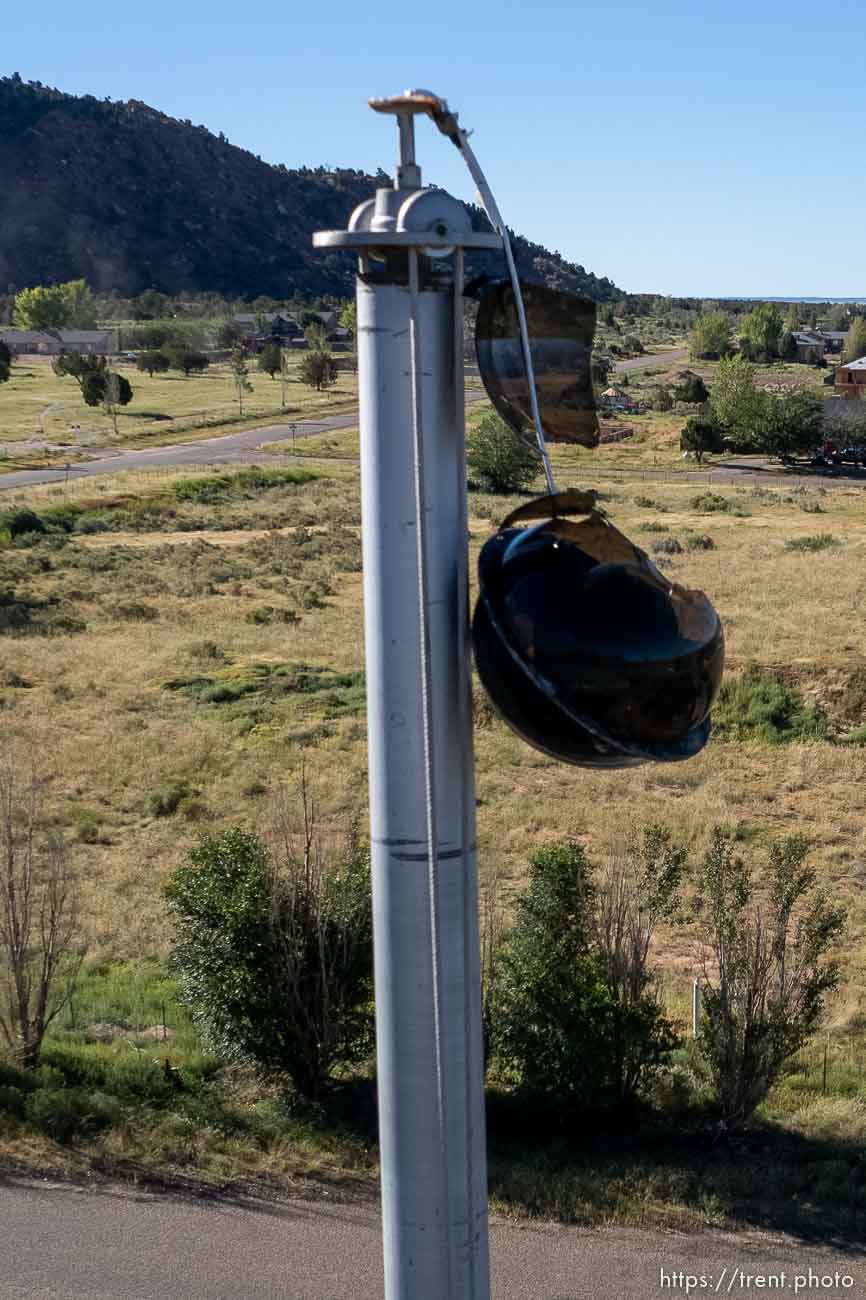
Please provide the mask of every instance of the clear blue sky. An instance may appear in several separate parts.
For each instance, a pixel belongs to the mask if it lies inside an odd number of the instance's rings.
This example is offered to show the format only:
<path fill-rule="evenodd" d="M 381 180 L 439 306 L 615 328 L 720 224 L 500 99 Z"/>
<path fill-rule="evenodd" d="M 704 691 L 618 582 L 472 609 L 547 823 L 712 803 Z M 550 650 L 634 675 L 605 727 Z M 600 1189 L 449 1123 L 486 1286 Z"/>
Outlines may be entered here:
<path fill-rule="evenodd" d="M 419 84 L 445 96 L 475 131 L 474 145 L 509 225 L 630 290 L 703 295 L 866 296 L 866 256 L 861 236 L 866 212 L 866 7 L 861 0 L 825 5 L 810 0 L 665 0 L 589 5 L 578 0 L 447 0 L 402 7 L 393 0 L 329 0 L 325 4 L 264 0 L 246 6 L 214 0 L 157 0 L 134 4 L 90 0 L 84 5 L 12 5 L 3 22 L 3 69 L 71 92 L 143 100 L 169 114 L 203 124 L 274 163 L 392 168 L 394 149 L 391 124 L 365 107 L 366 98 Z M 453 147 L 424 126 L 418 144 L 426 179 L 473 198 L 471 184 Z"/>

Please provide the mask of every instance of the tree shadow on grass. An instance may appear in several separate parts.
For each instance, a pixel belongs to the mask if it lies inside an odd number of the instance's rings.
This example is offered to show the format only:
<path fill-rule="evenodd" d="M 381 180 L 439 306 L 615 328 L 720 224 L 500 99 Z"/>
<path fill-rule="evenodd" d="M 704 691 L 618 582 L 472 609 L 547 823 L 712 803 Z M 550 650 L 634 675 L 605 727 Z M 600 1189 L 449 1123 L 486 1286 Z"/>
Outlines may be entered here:
<path fill-rule="evenodd" d="M 710 1113 L 693 1113 L 675 1123 L 647 1115 L 563 1117 L 516 1106 L 513 1098 L 488 1097 L 489 1185 L 491 1197 L 516 1211 L 572 1223 L 597 1224 L 613 1220 L 647 1225 L 731 1227 L 786 1233 L 814 1243 L 830 1243 L 866 1252 L 866 1151 L 858 1141 L 805 1136 L 769 1122 L 756 1122 L 737 1139 L 721 1139 Z"/>

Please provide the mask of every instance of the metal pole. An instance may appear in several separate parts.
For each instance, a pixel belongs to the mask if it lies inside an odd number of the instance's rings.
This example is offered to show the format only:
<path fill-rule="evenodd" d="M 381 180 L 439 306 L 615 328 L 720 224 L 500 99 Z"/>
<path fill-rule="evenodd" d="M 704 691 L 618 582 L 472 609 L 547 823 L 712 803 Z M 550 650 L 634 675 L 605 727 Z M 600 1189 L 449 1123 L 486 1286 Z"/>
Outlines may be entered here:
<path fill-rule="evenodd" d="M 417 295 L 417 331 L 412 330 L 412 293 L 406 284 L 368 284 L 358 280 L 358 321 L 364 581 L 381 1161 L 387 1300 L 478 1300 L 489 1295 L 487 1272 L 486 1178 L 471 722 L 467 707 L 469 663 L 465 651 L 467 558 L 463 503 L 454 489 L 463 456 L 463 390 L 456 383 L 453 294 L 422 289 Z M 413 370 L 423 441 L 420 448 L 424 496 L 420 516 L 416 506 L 411 419 Z M 418 614 L 418 530 L 423 530 L 427 585 L 426 638 Z M 425 659 L 430 694 L 418 686 Z M 410 346 L 415 332 L 419 364 L 413 368 Z M 425 747 L 434 779 L 426 780 Z"/>
<path fill-rule="evenodd" d="M 357 332 L 371 840 L 374 928 L 380 1149 L 386 1300 L 489 1300 L 483 1060 L 470 680 L 462 313 L 463 249 L 501 247 L 499 236 L 473 231 L 463 206 L 442 191 L 423 188 L 414 153 L 413 105 L 399 97 L 375 105 L 397 115 L 401 152 L 396 184 L 354 210 L 347 230 L 315 233 L 316 247 L 356 249 L 362 261 L 357 282 Z"/>
<path fill-rule="evenodd" d="M 693 984 L 692 1013 L 692 1035 L 695 1040 L 699 1036 L 701 1003 L 701 987 L 698 979 L 694 977 Z"/>

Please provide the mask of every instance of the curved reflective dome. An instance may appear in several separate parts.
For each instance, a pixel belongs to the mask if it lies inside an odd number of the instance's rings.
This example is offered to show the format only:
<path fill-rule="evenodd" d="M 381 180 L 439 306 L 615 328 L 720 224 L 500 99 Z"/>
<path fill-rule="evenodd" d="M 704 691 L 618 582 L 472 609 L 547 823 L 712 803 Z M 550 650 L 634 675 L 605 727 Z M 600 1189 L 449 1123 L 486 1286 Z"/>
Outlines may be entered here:
<path fill-rule="evenodd" d="M 591 373 L 591 359 L 596 320 L 596 307 L 594 301 L 543 286 L 521 282 L 540 413 L 546 439 L 595 446 L 598 442 L 598 427 Z M 523 358 L 514 293 L 510 282 L 501 282 L 490 287 L 480 301 L 476 325 L 476 352 L 482 381 L 497 411 L 517 433 L 532 426 L 529 383 Z"/>
<path fill-rule="evenodd" d="M 556 517 L 524 529 L 505 527 L 484 546 L 479 562 L 480 596 L 474 619 L 475 653 L 479 674 L 495 705 L 519 734 L 537 747 L 569 762 L 590 766 L 620 766 L 647 760 L 676 761 L 692 756 L 704 746 L 709 734 L 709 711 L 720 684 L 724 654 L 723 635 L 718 616 L 704 593 L 674 584 L 596 510 L 579 522 Z"/>

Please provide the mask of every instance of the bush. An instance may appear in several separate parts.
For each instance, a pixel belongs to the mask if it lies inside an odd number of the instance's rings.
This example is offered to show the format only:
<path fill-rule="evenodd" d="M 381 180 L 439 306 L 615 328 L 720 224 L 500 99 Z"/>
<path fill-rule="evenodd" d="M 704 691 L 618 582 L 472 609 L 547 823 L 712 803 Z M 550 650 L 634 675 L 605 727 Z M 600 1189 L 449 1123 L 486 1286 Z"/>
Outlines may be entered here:
<path fill-rule="evenodd" d="M 682 553 L 683 548 L 680 542 L 674 537 L 665 537 L 653 542 L 651 548 L 652 552 L 656 554 L 665 554 L 672 555 Z"/>
<path fill-rule="evenodd" d="M 685 542 L 687 550 L 702 550 L 706 551 L 715 549 L 715 544 L 713 538 L 705 534 L 696 534 L 688 537 Z"/>
<path fill-rule="evenodd" d="M 687 421 L 681 433 L 680 444 L 682 450 L 692 453 L 700 465 L 705 454 L 713 454 L 721 452 L 724 447 L 724 430 L 714 417 L 709 416 L 693 416 Z"/>
<path fill-rule="evenodd" d="M 27 1096 L 24 1107 L 24 1116 L 30 1123 L 62 1144 L 66 1143 L 76 1136 L 93 1133 L 109 1126 L 119 1118 L 120 1108 L 111 1098 L 83 1089 L 46 1090 L 40 1089 Z"/>
<path fill-rule="evenodd" d="M 788 540 L 785 544 L 785 550 L 799 552 L 815 552 L 835 547 L 839 544 L 837 540 L 832 534 L 824 534 L 810 535 Z"/>
<path fill-rule="evenodd" d="M 42 534 L 46 532 L 46 527 L 40 516 L 30 509 L 24 508 L 20 509 L 7 511 L 0 514 L 0 527 L 6 530 L 11 538 L 37 533 Z"/>
<path fill-rule="evenodd" d="M 744 1125 L 781 1074 L 786 1061 L 818 1027 L 826 995 L 838 985 L 839 967 L 825 956 L 844 930 L 844 911 L 831 906 L 821 891 L 815 892 L 816 872 L 804 865 L 809 845 L 801 834 L 773 842 L 761 890 L 756 889 L 750 868 L 734 853 L 731 837 L 716 827 L 703 865 L 694 906 L 701 932 L 703 968 L 702 1022 L 697 1046 L 709 1066 L 725 1130 L 734 1130 Z"/>
<path fill-rule="evenodd" d="M 515 921 L 493 962 L 488 1018 L 491 1055 L 504 1078 L 542 1102 L 568 1111 L 633 1102 L 640 1082 L 672 1050 L 674 1039 L 655 999 L 647 994 L 647 981 L 641 961 L 634 979 L 628 979 L 612 905 L 618 883 L 597 895 L 583 848 L 573 843 L 541 849 L 530 861 L 530 887 L 518 903 Z"/>
<path fill-rule="evenodd" d="M 682 374 L 680 384 L 675 388 L 674 393 L 676 400 L 689 404 L 701 404 L 707 402 L 709 398 L 709 391 L 703 379 L 698 375 L 689 371 Z"/>
<path fill-rule="evenodd" d="M 229 1059 L 249 1059 L 267 1074 L 288 1074 L 301 1098 L 318 1101 L 327 1090 L 334 1069 L 362 1058 L 370 1051 L 372 1026 L 372 924 L 368 852 L 353 833 L 338 860 L 326 865 L 315 832 L 311 805 L 305 800 L 307 834 L 300 850 L 289 849 L 283 862 L 276 867 L 257 836 L 239 829 L 203 838 L 189 856 L 189 864 L 174 873 L 166 890 L 175 925 L 174 964 L 179 976 L 181 999 L 186 1002 L 209 1044 Z"/>
<path fill-rule="evenodd" d="M 806 740 L 826 739 L 829 726 L 823 714 L 805 703 L 797 693 L 753 663 L 740 677 L 723 681 L 713 713 L 713 725 L 715 734 L 725 739 L 739 741 L 755 739 L 774 744 Z"/>
<path fill-rule="evenodd" d="M 467 466 L 471 482 L 483 491 L 504 495 L 525 491 L 533 481 L 539 469 L 538 456 L 521 436 L 516 433 L 495 412 L 490 412 L 467 434 L 466 447 Z"/>
<path fill-rule="evenodd" d="M 674 398 L 669 389 L 663 385 L 657 385 L 652 388 L 651 401 L 653 409 L 660 412 L 666 412 L 672 410 L 674 406 Z"/>
<path fill-rule="evenodd" d="M 180 809 L 183 801 L 193 796 L 193 792 L 187 783 L 182 781 L 165 784 L 149 794 L 146 801 L 146 809 L 149 815 L 156 817 L 172 816 Z"/>

